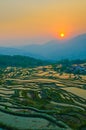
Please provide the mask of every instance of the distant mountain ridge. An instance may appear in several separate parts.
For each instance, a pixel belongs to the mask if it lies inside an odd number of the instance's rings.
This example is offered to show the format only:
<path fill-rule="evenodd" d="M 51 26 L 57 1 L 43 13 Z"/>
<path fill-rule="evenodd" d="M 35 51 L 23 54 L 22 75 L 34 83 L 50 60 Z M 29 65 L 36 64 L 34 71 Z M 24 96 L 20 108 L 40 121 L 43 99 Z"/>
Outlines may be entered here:
<path fill-rule="evenodd" d="M 13 47 L 14 50 L 11 49 L 13 48 L 4 48 L 8 50 L 9 51 L 1 51 L 1 47 L 0 50 L 0 54 L 8 54 L 12 55 L 15 54 L 13 55 L 17 54 L 21 55 L 32 56 L 32 57 L 42 59 L 53 60 L 68 59 L 66 58 L 71 59 L 86 59 L 86 34 L 82 34 L 84 35 L 80 35 L 75 37 L 71 39 L 65 40 L 60 40 L 54 39 L 50 41 L 47 43 L 41 45 L 37 44 L 24 46 L 19 46 L 19 47 L 14 49 Z"/>

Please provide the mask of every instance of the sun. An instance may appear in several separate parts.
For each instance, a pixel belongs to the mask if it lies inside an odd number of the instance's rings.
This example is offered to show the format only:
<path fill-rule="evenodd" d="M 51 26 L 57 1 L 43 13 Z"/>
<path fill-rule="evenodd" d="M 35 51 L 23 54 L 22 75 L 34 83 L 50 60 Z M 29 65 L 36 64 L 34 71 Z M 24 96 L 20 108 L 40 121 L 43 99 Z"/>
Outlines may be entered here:
<path fill-rule="evenodd" d="M 63 38 L 65 37 L 65 34 L 64 33 L 60 33 L 60 37 Z"/>

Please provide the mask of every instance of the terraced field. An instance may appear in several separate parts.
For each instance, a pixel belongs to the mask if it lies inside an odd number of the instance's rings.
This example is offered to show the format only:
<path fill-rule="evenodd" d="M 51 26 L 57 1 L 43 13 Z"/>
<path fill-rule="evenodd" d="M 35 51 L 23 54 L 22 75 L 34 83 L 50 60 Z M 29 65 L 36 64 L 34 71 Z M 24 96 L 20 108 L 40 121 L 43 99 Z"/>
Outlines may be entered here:
<path fill-rule="evenodd" d="M 52 130 L 50 129 L 61 130 L 85 130 L 86 128 L 86 82 L 84 79 L 80 80 L 76 80 L 68 78 L 63 78 L 55 77 L 54 74 L 56 72 L 50 73 L 48 73 L 49 72 L 51 71 L 51 68 L 47 70 L 47 72 L 47 75 L 43 75 L 44 72 L 38 68 L 28 69 L 27 67 L 26 69 L 22 68 L 16 68 L 11 67 L 2 69 L 1 68 L 2 72 L 0 78 L 0 126 L 8 130 L 11 129 L 17 130 L 17 129 L 21 130 L 42 129 L 47 129 Z"/>

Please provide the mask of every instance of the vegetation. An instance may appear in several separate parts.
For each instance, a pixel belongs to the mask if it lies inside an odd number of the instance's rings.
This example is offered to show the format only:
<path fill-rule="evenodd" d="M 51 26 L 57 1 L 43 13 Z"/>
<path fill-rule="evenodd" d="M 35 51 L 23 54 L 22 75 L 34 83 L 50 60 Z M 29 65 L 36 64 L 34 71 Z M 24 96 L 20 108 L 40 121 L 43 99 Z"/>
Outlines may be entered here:
<path fill-rule="evenodd" d="M 35 59 L 31 57 L 21 56 L 16 55 L 12 56 L 6 55 L 0 55 L 0 66 L 2 67 L 11 66 L 16 67 L 14 66 L 19 67 L 34 67 L 39 66 L 43 65 L 41 66 L 48 64 L 49 64 L 49 62 L 40 60 L 39 59 Z"/>
<path fill-rule="evenodd" d="M 39 66 L 39 65 L 35 66 L 34 63 L 32 67 L 28 67 L 24 66 L 25 67 L 18 66 L 20 67 L 14 66 L 7 66 L 6 64 L 3 68 L 1 64 L 0 71 L 0 115 L 4 115 L 2 117 L 6 116 L 8 117 L 7 122 L 5 119 L 5 124 L 3 119 L 0 119 L 0 124 L 3 128 L 14 129 L 22 129 L 24 130 L 24 127 L 29 129 L 29 125 L 30 125 L 30 130 L 34 125 L 29 124 L 29 120 L 28 125 L 22 126 L 19 124 L 21 119 L 21 117 L 24 123 L 25 124 L 29 118 L 32 120 L 32 124 L 33 124 L 33 120 L 38 121 L 36 125 L 38 124 L 37 128 L 41 127 L 41 129 L 51 128 L 55 128 L 60 130 L 64 127 L 64 130 L 81 130 L 86 129 L 86 94 L 84 94 L 86 91 L 86 80 L 85 69 L 82 71 L 86 64 L 85 62 L 77 64 L 76 64 L 72 62 L 71 65 L 67 60 L 64 64 L 64 62 L 59 62 L 54 64 L 48 65 Z M 40 118 L 45 120 L 46 119 L 48 120 L 49 124 L 46 121 L 45 126 L 39 126 L 43 124 L 43 122 L 42 121 L 39 125 L 39 121 Z M 82 73 L 74 70 L 78 67 L 78 65 L 80 70 L 81 68 Z M 13 123 L 7 123 L 9 119 Z M 13 56 L 19 58 L 21 57 L 19 56 Z M 78 93 L 78 91 L 80 91 L 83 93 Z M 16 121 L 16 118 L 18 118 L 18 121 Z M 15 127 L 15 124 L 17 124 L 17 127 Z M 72 69 L 73 67 L 74 69 L 73 71 Z"/>

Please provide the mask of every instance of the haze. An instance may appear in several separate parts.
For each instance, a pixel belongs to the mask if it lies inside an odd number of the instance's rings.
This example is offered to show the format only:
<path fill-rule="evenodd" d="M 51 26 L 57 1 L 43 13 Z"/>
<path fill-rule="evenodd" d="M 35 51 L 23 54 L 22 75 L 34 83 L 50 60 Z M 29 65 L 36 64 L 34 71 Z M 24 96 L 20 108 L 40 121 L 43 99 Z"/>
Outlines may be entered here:
<path fill-rule="evenodd" d="M 28 44 L 37 43 L 42 43 L 53 38 L 54 38 L 58 37 L 61 32 L 65 33 L 66 38 L 70 38 L 71 37 L 79 34 L 86 33 L 86 16 L 85 18 L 86 10 L 86 0 L 43 0 L 45 1 L 39 0 L 4 0 L 0 2 L 0 45 L 9 45 L 9 41 L 11 41 L 10 44 L 15 45 L 20 44 L 24 44 L 24 42 L 22 43 L 22 39 L 26 41 L 29 40 Z M 21 42 L 15 42 L 16 40 L 18 41 L 19 40 Z"/>

